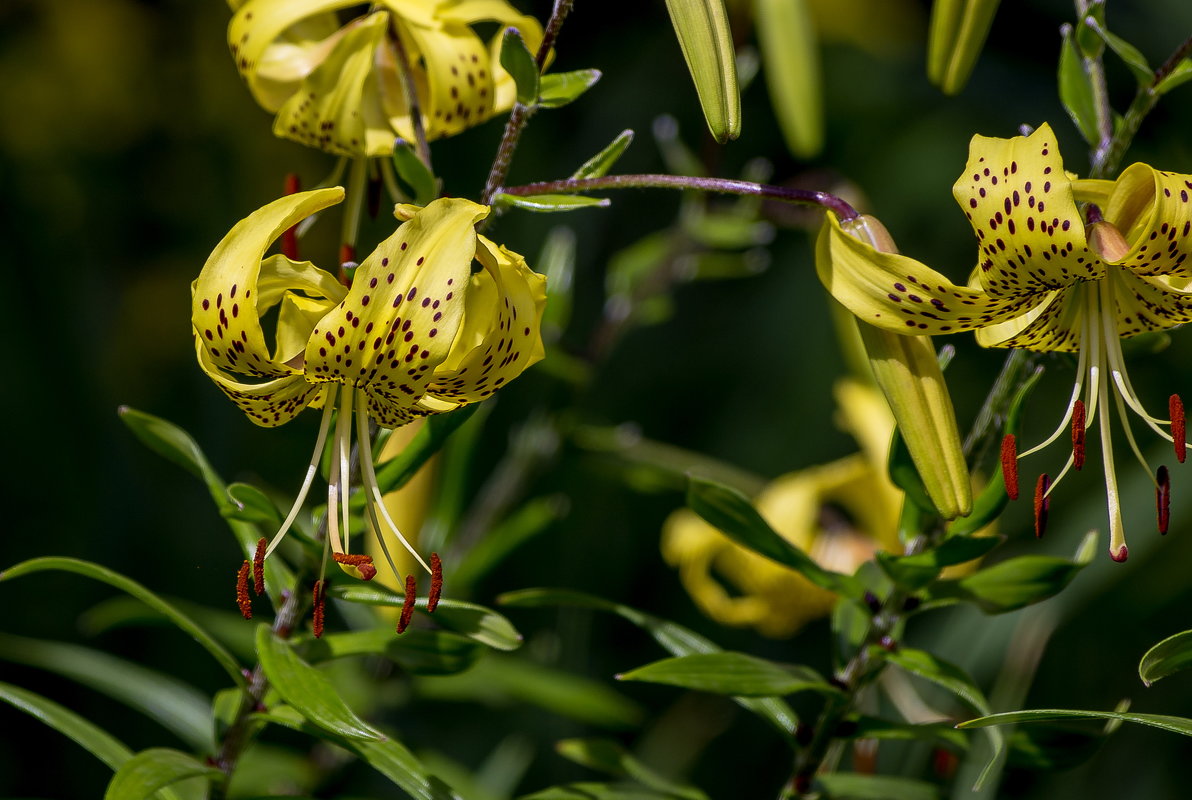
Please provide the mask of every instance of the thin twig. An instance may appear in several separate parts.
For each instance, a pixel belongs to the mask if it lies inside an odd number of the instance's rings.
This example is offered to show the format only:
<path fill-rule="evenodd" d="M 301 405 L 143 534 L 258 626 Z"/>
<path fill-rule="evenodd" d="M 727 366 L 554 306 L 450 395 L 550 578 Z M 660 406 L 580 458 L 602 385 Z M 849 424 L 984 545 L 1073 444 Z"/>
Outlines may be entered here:
<path fill-rule="evenodd" d="M 843 222 L 858 217 L 858 212 L 843 199 L 827 192 L 803 190 L 739 180 L 657 174 L 629 174 L 580 179 L 568 179 L 501 188 L 500 193 L 517 196 L 559 193 L 570 193 L 609 189 L 632 188 L 672 188 L 738 195 L 759 196 L 793 203 L 815 205 L 833 211 Z"/>
<path fill-rule="evenodd" d="M 512 157 L 523 129 L 534 111 L 532 107 L 516 102 L 506 123 L 502 137 L 482 194 L 481 202 L 486 205 L 491 204 L 492 199 L 507 176 Z M 543 38 L 536 55 L 536 61 L 540 74 L 544 67 L 562 24 L 572 7 L 574 0 L 556 0 L 551 16 L 545 29 Z"/>

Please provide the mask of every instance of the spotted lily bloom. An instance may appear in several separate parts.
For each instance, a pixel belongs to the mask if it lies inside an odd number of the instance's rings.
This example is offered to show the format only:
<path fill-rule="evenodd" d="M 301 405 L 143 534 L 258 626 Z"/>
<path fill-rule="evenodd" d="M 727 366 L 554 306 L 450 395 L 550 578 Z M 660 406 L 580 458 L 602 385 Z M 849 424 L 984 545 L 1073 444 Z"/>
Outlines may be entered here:
<path fill-rule="evenodd" d="M 1192 176 L 1163 172 L 1137 162 L 1113 181 L 1077 180 L 1065 172 L 1052 130 L 1045 124 L 1029 136 L 1006 139 L 974 136 L 966 168 L 953 192 L 979 240 L 979 261 L 967 285 L 958 285 L 923 264 L 903 256 L 878 252 L 846 232 L 847 225 L 830 218 L 818 242 L 820 278 L 838 300 L 869 324 L 910 334 L 938 334 L 974 330 L 981 346 L 1078 353 L 1078 369 L 1071 397 L 1056 431 L 1038 446 L 1020 454 L 1012 437 L 1003 443 L 1003 464 L 1010 496 L 1017 496 L 1016 460 L 1039 450 L 1071 430 L 1072 453 L 1054 482 L 1043 474 L 1036 486 L 1036 517 L 1040 532 L 1051 491 L 1069 470 L 1083 466 L 1085 431 L 1096 423 L 1099 430 L 1108 509 L 1111 557 L 1121 562 L 1127 556 L 1112 449 L 1111 418 L 1116 410 L 1133 455 L 1151 472 L 1131 432 L 1128 408 L 1159 436 L 1173 442 L 1177 458 L 1183 462 L 1186 448 L 1182 402 L 1172 394 L 1168 420 L 1148 413 L 1137 396 L 1126 372 L 1120 339 L 1145 332 L 1163 330 L 1192 320 L 1192 292 L 1185 290 L 1192 274 L 1186 265 L 1192 241 Z M 1166 532 L 1169 487 L 1166 467 L 1160 467 L 1155 479 L 1161 532 Z"/>
<path fill-rule="evenodd" d="M 228 42 L 237 66 L 258 103 L 275 115 L 274 134 L 336 154 L 356 157 L 387 155 L 393 151 L 395 136 L 411 142 L 416 138 L 402 70 L 408 64 L 426 136 L 431 140 L 458 133 L 512 107 L 516 92 L 512 77 L 499 65 L 499 36 L 487 45 L 470 29 L 472 24 L 489 21 L 517 28 L 532 49 L 543 39 L 541 25 L 532 17 L 520 14 L 503 0 L 381 0 L 368 6 L 368 12 L 342 23 L 337 12 L 363 5 L 353 0 L 230 0 L 235 12 L 228 29 Z"/>
<path fill-rule="evenodd" d="M 192 320 L 199 365 L 221 390 L 259 426 L 283 425 L 309 406 L 323 409 L 314 453 L 294 505 L 271 542 L 259 548 L 254 570 L 260 587 L 261 561 L 274 550 L 295 520 L 315 477 L 326 440 L 332 439 L 326 517 L 330 550 L 342 569 L 360 578 L 369 579 L 376 573 L 369 557 L 348 552 L 351 439 L 355 435 L 361 455 L 372 454 L 368 421 L 390 428 L 487 398 L 544 355 L 539 329 L 545 298 L 545 278 L 530 270 L 522 257 L 476 234 L 474 228 L 490 209 L 463 199 L 439 199 L 422 208 L 398 206 L 403 223 L 359 265 L 349 289 L 315 265 L 265 253 L 273 241 L 303 218 L 343 200 L 342 188 L 297 193 L 274 201 L 237 224 L 212 253 L 192 287 Z M 435 557 L 429 566 L 397 529 L 383 503 L 371 457 L 361 457 L 360 468 L 368 518 L 381 544 L 392 534 L 433 577 L 432 593 L 442 584 Z M 262 316 L 276 308 L 276 333 L 268 338 L 262 327 Z M 241 607 L 247 594 L 241 574 Z M 407 597 L 411 597 L 412 576 L 407 578 Z"/>

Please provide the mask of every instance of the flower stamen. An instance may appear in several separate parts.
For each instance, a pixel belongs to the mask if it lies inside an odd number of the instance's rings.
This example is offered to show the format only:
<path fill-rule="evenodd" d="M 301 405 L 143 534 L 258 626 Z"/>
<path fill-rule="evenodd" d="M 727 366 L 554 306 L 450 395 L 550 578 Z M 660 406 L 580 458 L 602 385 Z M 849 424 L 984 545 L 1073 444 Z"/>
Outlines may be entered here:
<path fill-rule="evenodd" d="M 1050 499 L 1048 494 L 1051 483 L 1047 474 L 1042 472 L 1037 479 L 1034 498 L 1034 518 L 1035 534 L 1037 538 L 1042 538 L 1046 528 Z"/>
<path fill-rule="evenodd" d="M 258 540 L 252 564 L 253 582 L 253 586 L 255 595 L 259 596 L 265 592 L 264 573 L 264 561 L 267 539 L 263 537 Z"/>
<path fill-rule="evenodd" d="M 1080 471 L 1084 465 L 1085 455 L 1085 439 L 1086 421 L 1085 406 L 1082 400 L 1077 399 L 1073 405 L 1072 424 L 1072 443 L 1073 465 L 1076 470 Z"/>
<path fill-rule="evenodd" d="M 1001 446 L 1001 456 L 1002 476 L 1008 497 L 1012 500 L 1016 500 L 1019 494 L 1018 489 L 1018 480 L 1016 444 L 1016 437 L 1012 434 L 1006 434 L 1003 438 Z"/>
<path fill-rule="evenodd" d="M 373 563 L 372 557 L 364 554 L 348 554 L 337 552 L 332 554 L 332 556 L 336 563 L 353 567 L 358 571 L 362 580 L 367 581 L 371 580 L 376 575 L 377 571 Z"/>
<path fill-rule="evenodd" d="M 315 582 L 312 591 L 312 600 L 313 604 L 312 617 L 312 625 L 313 635 L 317 638 L 321 637 L 324 629 L 325 615 L 325 589 L 326 581 L 321 578 Z"/>
<path fill-rule="evenodd" d="M 400 634 L 404 632 L 408 626 L 412 618 L 416 600 L 416 577 L 411 573 L 406 577 L 405 584 L 405 597 L 401 613 L 396 628 L 396 632 Z"/>
<path fill-rule="evenodd" d="M 431 553 L 431 563 L 432 573 L 431 584 L 428 596 L 427 609 L 428 613 L 433 613 L 437 607 L 440 597 L 443 585 L 442 566 L 441 560 L 437 553 Z"/>
<path fill-rule="evenodd" d="M 238 607 L 244 619 L 248 620 L 252 619 L 252 613 L 251 600 L 248 589 L 248 579 L 251 566 L 249 561 L 245 560 L 242 564 L 238 571 L 236 587 L 236 599 Z"/>
<path fill-rule="evenodd" d="M 267 558 L 276 548 L 299 514 L 318 470 L 334 409 L 334 404 L 330 402 L 330 398 L 325 398 L 325 403 L 313 455 L 308 467 L 303 483 L 299 491 L 294 504 L 266 550 L 263 557 Z"/>
<path fill-rule="evenodd" d="M 1186 420 L 1182 400 L 1178 394 L 1172 394 L 1169 399 L 1169 410 L 1171 422 L 1171 434 L 1178 463 L 1184 463 L 1186 458 Z"/>

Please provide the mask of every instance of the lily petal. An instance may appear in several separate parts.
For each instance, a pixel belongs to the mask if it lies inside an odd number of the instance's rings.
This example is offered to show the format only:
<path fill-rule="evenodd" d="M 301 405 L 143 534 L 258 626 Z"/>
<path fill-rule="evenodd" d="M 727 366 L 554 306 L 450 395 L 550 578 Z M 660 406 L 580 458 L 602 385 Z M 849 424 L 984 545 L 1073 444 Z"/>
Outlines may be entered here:
<path fill-rule="evenodd" d="M 545 277 L 530 270 L 523 257 L 480 236 L 477 257 L 485 268 L 472 276 L 467 298 L 465 320 L 444 363 L 434 371 L 434 380 L 428 388 L 429 397 L 446 403 L 448 408 L 485 399 L 545 355 L 540 333 L 540 323 L 546 300 Z"/>
<path fill-rule="evenodd" d="M 1104 210 L 1105 218 L 1118 228 L 1131 246 L 1129 252 L 1121 258 L 1110 262 L 1124 267 L 1141 276 L 1172 275 L 1182 277 L 1192 277 L 1187 264 L 1192 243 L 1192 176 L 1159 171 L 1145 164 L 1137 163 L 1127 168 L 1117 180 Z"/>
<path fill-rule="evenodd" d="M 419 87 L 426 133 L 430 140 L 454 134 L 488 119 L 493 113 L 494 88 L 491 57 L 485 45 L 468 26 L 457 23 L 440 23 L 432 27 L 410 24 L 405 19 L 399 28 L 410 52 L 411 62 L 416 62 L 421 55 L 426 70 L 415 70 L 423 85 Z"/>
<path fill-rule="evenodd" d="M 313 382 L 335 381 L 366 389 L 369 412 L 383 427 L 396 427 L 426 413 L 415 407 L 431 380 L 434 368 L 446 359 L 464 316 L 466 287 L 477 248 L 473 225 L 488 214 L 488 208 L 463 199 L 439 199 L 424 207 L 379 246 L 357 270 L 350 293 L 315 329 L 306 348 L 306 377 Z"/>
<path fill-rule="evenodd" d="M 1077 352 L 1080 348 L 1083 305 L 1077 296 L 1079 286 L 1041 293 L 1037 305 L 1013 319 L 977 329 L 975 335 L 978 344 L 984 347 L 1019 348 L 1040 351 Z"/>
<path fill-rule="evenodd" d="M 263 427 L 275 427 L 290 421 L 307 406 L 317 403 L 325 387 L 309 383 L 301 373 L 280 377 L 258 384 L 250 384 L 239 381 L 216 366 L 213 359 L 200 341 L 196 339 L 196 352 L 201 369 L 250 419 L 253 423 Z"/>
<path fill-rule="evenodd" d="M 835 215 L 829 214 L 817 241 L 816 267 L 821 281 L 832 295 L 863 321 L 880 328 L 908 334 L 934 334 L 970 330 L 1006 320 L 1034 306 L 1041 298 L 1028 296 L 992 297 L 979 290 L 953 284 L 949 279 L 918 261 L 896 253 L 882 252 L 844 231 Z"/>
<path fill-rule="evenodd" d="M 307 274 L 304 286 L 321 286 L 325 279 L 308 271 L 316 268 L 283 259 L 284 265 L 272 258 L 268 269 L 263 270 L 262 259 L 267 248 L 287 229 L 300 220 L 343 199 L 343 189 L 337 187 L 290 195 L 272 202 L 238 223 L 215 248 L 192 286 L 192 326 L 205 364 L 216 370 L 226 370 L 252 376 L 277 377 L 295 374 L 297 369 L 272 358 L 260 322 L 261 315 L 281 296 L 260 298 L 259 286 L 262 270 L 271 276 L 283 272 Z"/>
<path fill-rule="evenodd" d="M 339 155 L 362 156 L 384 155 L 392 151 L 392 134 L 382 111 L 375 68 L 376 54 L 389 26 L 389 14 L 382 11 L 370 15 L 357 23 L 339 40 L 323 62 L 303 82 L 299 90 L 290 97 L 277 113 L 273 129 L 275 135 L 286 138 Z"/>
<path fill-rule="evenodd" d="M 1186 280 L 1164 276 L 1142 276 L 1124 271 L 1112 272 L 1114 283 L 1114 297 L 1116 301 L 1118 335 L 1125 337 L 1148 331 L 1163 330 L 1192 321 L 1192 292 L 1185 288 Z"/>
<path fill-rule="evenodd" d="M 541 43 L 544 34 L 541 25 L 535 17 L 521 14 L 503 0 L 457 0 L 446 4 L 437 12 L 437 16 L 444 21 L 462 24 L 471 24 L 479 22 L 497 22 L 501 27 L 489 43 L 489 59 L 493 75 L 493 113 L 501 113 L 511 108 L 516 98 L 516 87 L 512 76 L 501 66 L 499 56 L 503 29 L 510 27 L 517 29 L 530 52 L 535 54 Z M 552 60 L 548 56 L 547 65 Z"/>
<path fill-rule="evenodd" d="M 1082 280 L 1095 280 L 1104 276 L 1104 265 L 1087 247 L 1083 225 L 1053 132 L 1045 123 L 1029 136 L 1008 139 L 973 136 L 967 167 L 952 189 L 980 242 L 978 272 L 979 284 L 991 296 L 1015 296 L 1061 288 Z"/>

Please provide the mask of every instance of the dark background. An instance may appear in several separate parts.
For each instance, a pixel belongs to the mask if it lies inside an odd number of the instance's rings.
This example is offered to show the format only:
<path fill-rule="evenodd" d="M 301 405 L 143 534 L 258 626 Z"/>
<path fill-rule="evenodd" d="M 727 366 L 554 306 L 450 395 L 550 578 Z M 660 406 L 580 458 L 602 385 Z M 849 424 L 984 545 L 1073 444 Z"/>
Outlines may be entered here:
<path fill-rule="evenodd" d="M 230 609 L 238 550 L 199 483 L 137 444 L 114 413 L 122 403 L 174 420 L 191 432 L 226 478 L 255 480 L 291 492 L 314 436 L 313 418 L 274 431 L 252 427 L 194 366 L 190 342 L 188 286 L 213 246 L 236 221 L 278 195 L 289 170 L 312 186 L 330 170 L 330 158 L 270 136 L 270 117 L 252 103 L 223 44 L 229 12 L 222 3 L 115 0 L 9 0 L 0 5 L 0 177 L 9 352 L 5 363 L 7 515 L 0 565 L 43 555 L 68 555 L 102 563 L 170 596 Z M 758 156 L 773 162 L 774 182 L 842 176 L 858 185 L 906 252 L 962 280 L 973 262 L 973 241 L 949 194 L 973 133 L 1010 137 L 1020 125 L 1051 121 L 1072 171 L 1088 167 L 1081 142 L 1055 97 L 1058 28 L 1075 13 L 1065 2 L 1004 3 L 970 84 L 958 97 L 945 97 L 927 83 L 923 67 L 926 3 L 891 3 L 906 26 L 878 29 L 863 15 L 851 41 L 833 37 L 824 46 L 827 147 L 813 162 L 799 162 L 785 153 L 760 76 L 745 92 L 743 136 L 714 153 L 662 3 L 578 1 L 559 41 L 555 70 L 599 67 L 605 77 L 580 103 L 534 117 L 515 160 L 510 183 L 563 177 L 626 127 L 639 135 L 616 171 L 664 171 L 650 131 L 657 114 L 676 116 L 685 140 L 729 178 Z M 471 482 L 478 489 L 527 409 L 573 402 L 577 420 L 638 426 L 645 436 L 719 458 L 767 478 L 846 455 L 855 445 L 831 425 L 831 385 L 843 373 L 805 231 L 779 229 L 766 272 L 746 280 L 698 282 L 676 288 L 670 318 L 629 332 L 598 367 L 590 388 L 571 396 L 540 369 L 505 390 L 485 429 Z M 1120 475 L 1132 558 L 1122 566 L 1101 555 L 1058 600 L 996 620 L 965 611 L 941 612 L 912 622 L 909 638 L 964 664 L 989 688 L 1011 643 L 1030 643 L 1029 626 L 1057 625 L 1022 707 L 1110 709 L 1124 697 L 1139 711 L 1192 716 L 1192 680 L 1181 675 L 1144 689 L 1135 666 L 1149 645 L 1190 625 L 1192 531 L 1186 472 L 1175 469 L 1172 532 L 1162 541 L 1153 532 L 1152 489 L 1141 469 L 1121 458 Z M 629 488 L 615 463 L 565 444 L 559 462 L 535 480 L 530 493 L 566 495 L 571 513 L 478 585 L 472 599 L 488 604 L 502 591 L 543 584 L 580 588 L 690 625 L 730 648 L 825 668 L 828 630 L 821 621 L 784 643 L 721 628 L 699 615 L 658 553 L 659 525 L 683 500 L 677 491 L 642 492 Z M 4 633 L 80 642 L 153 667 L 213 693 L 224 679 L 181 635 L 161 629 L 122 629 L 88 637 L 76 620 L 112 590 L 81 578 L 46 573 L 0 585 Z M 710 741 L 691 778 L 717 798 L 774 797 L 790 769 L 781 744 L 762 724 L 727 703 L 656 687 L 616 686 L 649 712 L 644 728 L 620 733 L 623 742 L 665 751 L 650 734 L 664 717 L 691 713 Z M 562 347 L 584 354 L 600 316 L 609 256 L 675 221 L 679 199 L 657 190 L 616 193 L 612 207 L 555 218 L 510 212 L 492 230 L 493 237 L 532 259 L 551 226 L 570 224 L 579 237 L 574 313 Z M 511 729 L 523 731 L 534 755 L 519 792 L 594 776 L 552 754 L 552 740 L 593 732 L 536 710 L 427 702 L 408 705 L 400 725 L 407 744 L 476 766 Z M 1183 737 L 1125 725 L 1088 764 L 1060 773 L 1010 772 L 999 797 L 1182 797 L 1190 748 Z M 97 798 L 109 773 L 92 755 L 6 705 L 0 708 L 0 797 Z M 510 612 L 539 655 L 553 652 L 555 664 L 612 685 L 612 675 L 661 656 L 652 642 L 620 620 L 580 613 Z M 1105 526 L 1099 470 L 1086 470 L 1055 495 L 1047 540 L 1028 538 L 1029 509 L 1013 506 L 1002 524 L 1015 552 L 1071 552 L 1086 529 Z M 83 687 L 0 661 L 0 679 L 37 690 L 95 720 L 133 748 L 180 745 L 154 724 Z M 1157 65 L 1192 31 L 1192 8 L 1180 0 L 1110 3 L 1109 25 Z M 1147 120 L 1128 159 L 1192 173 L 1191 85 L 1173 92 Z M 496 120 L 433 147 L 448 194 L 477 197 L 502 128 Z M 1168 350 L 1132 361 L 1134 386 L 1154 410 L 1172 391 L 1192 392 L 1192 340 L 1177 331 Z M 959 336 L 949 378 L 963 430 L 968 425 L 1003 357 Z M 1049 433 L 1069 392 L 1072 362 L 1056 357 L 1030 405 L 1027 440 Z M 1128 72 L 1108 55 L 1111 98 L 1123 109 L 1133 92 Z M 1065 457 L 1059 445 L 1029 467 L 1055 471 Z M 1142 437 L 1154 463 L 1167 457 L 1155 441 Z M 882 760 L 882 770 L 899 773 L 901 756 Z M 548 2 L 519 5 L 545 19 Z M 739 7 L 734 28 L 752 42 Z M 918 751 L 907 756 L 906 769 L 919 772 Z"/>

